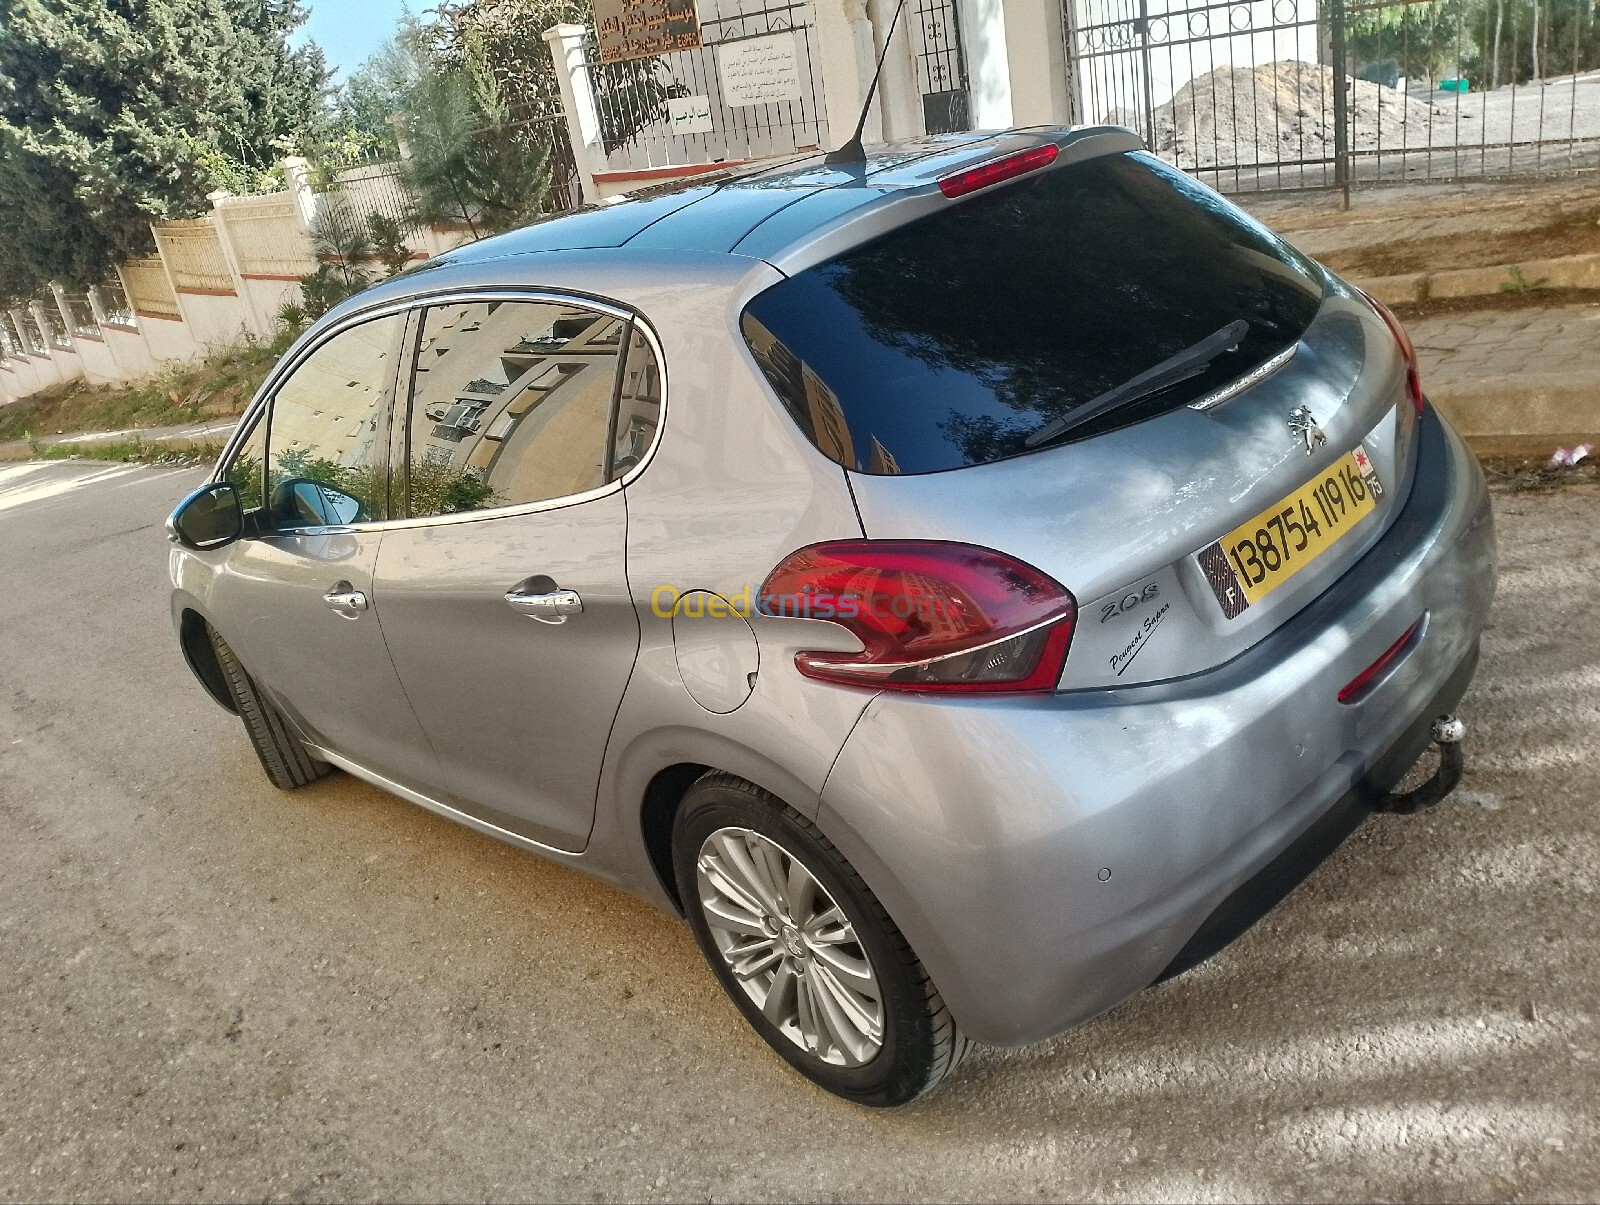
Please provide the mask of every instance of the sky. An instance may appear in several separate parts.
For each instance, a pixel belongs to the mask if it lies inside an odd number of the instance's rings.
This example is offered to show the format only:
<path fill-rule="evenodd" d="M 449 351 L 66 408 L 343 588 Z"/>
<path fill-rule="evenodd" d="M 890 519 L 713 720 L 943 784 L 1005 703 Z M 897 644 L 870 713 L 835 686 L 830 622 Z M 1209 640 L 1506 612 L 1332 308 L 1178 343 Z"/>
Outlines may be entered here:
<path fill-rule="evenodd" d="M 406 0 L 305 0 L 304 7 L 310 16 L 300 30 L 297 38 L 314 40 L 324 48 L 329 66 L 339 81 L 356 68 L 396 31 Z M 415 8 L 420 11 L 429 5 L 420 1 Z"/>

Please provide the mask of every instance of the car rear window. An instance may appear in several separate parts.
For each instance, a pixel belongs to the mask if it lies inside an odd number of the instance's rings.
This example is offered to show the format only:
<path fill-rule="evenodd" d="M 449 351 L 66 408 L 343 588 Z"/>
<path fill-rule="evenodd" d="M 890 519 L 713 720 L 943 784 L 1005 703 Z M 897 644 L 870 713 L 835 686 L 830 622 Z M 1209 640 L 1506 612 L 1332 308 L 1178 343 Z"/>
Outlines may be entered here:
<path fill-rule="evenodd" d="M 1240 343 L 1194 376 L 1073 428 L 1063 439 L 1086 438 L 1189 403 L 1241 376 L 1297 341 L 1321 306 L 1325 282 L 1318 267 L 1222 198 L 1147 154 L 1137 152 L 1082 161 L 1029 177 L 923 218 L 803 272 L 756 296 L 743 313 L 743 335 L 767 378 L 795 419 L 822 451 L 848 468 L 879 474 L 928 472 L 985 463 L 1025 453 L 1028 435 L 1243 318 L 1249 326 Z"/>

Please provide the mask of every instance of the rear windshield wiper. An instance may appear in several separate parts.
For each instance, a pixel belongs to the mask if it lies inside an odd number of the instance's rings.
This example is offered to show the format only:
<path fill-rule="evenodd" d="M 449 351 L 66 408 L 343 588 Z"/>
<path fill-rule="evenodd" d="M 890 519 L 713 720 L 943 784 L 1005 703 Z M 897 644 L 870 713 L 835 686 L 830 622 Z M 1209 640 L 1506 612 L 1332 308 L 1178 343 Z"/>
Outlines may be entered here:
<path fill-rule="evenodd" d="M 1045 424 L 1024 438 L 1024 446 L 1035 448 L 1107 412 L 1129 404 L 1200 374 L 1220 355 L 1235 349 L 1249 330 L 1247 320 L 1238 319 L 1196 343 L 1140 374 Z"/>

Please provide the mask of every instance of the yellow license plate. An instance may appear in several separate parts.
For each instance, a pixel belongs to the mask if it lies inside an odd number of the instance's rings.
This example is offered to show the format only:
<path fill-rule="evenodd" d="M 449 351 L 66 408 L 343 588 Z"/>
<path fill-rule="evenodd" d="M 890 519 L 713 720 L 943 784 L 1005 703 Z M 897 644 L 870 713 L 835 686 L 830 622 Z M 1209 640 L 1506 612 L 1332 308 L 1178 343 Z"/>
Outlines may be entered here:
<path fill-rule="evenodd" d="M 1358 447 L 1312 479 L 1201 551 L 1197 558 L 1227 618 L 1233 618 L 1271 593 L 1335 544 L 1374 509 L 1385 490 L 1364 448 Z"/>

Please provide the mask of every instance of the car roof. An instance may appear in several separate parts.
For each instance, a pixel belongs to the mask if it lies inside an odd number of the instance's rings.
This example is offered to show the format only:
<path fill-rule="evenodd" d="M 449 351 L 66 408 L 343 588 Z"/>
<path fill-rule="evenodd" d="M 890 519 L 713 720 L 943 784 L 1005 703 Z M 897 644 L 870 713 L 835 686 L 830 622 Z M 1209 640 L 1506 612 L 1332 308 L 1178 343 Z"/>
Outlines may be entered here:
<path fill-rule="evenodd" d="M 308 342 L 365 310 L 454 290 L 525 286 L 532 280 L 636 306 L 638 287 L 689 272 L 736 287 L 758 263 L 790 273 L 906 219 L 929 200 L 938 200 L 939 179 L 1002 156 L 1052 142 L 1062 147 L 1062 161 L 1142 148 L 1143 143 L 1125 127 L 1038 127 L 1005 131 L 932 136 L 868 148 L 864 162 L 830 166 L 820 153 L 733 169 L 690 185 L 656 186 L 624 200 L 549 219 L 461 246 L 429 259 L 340 303 L 314 323 L 303 336 Z"/>
<path fill-rule="evenodd" d="M 507 233 L 462 246 L 436 258 L 439 266 L 464 266 L 493 259 L 556 251 L 627 248 L 643 251 L 687 251 L 736 254 L 762 259 L 853 210 L 882 200 L 887 193 L 926 186 L 966 166 L 1062 137 L 1105 132 L 1105 127 L 1042 127 L 1013 131 L 932 136 L 869 148 L 864 164 L 828 165 L 820 153 L 740 172 L 735 169 L 704 182 L 645 190 L 634 198 L 540 221 Z"/>

